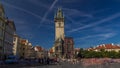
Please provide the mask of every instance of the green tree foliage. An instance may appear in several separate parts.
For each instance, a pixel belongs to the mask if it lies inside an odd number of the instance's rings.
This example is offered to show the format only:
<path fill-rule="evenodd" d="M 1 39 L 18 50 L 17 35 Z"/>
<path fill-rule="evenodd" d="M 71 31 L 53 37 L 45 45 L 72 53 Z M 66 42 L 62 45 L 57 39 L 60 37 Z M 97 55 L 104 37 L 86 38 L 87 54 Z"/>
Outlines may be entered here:
<path fill-rule="evenodd" d="M 111 51 L 106 51 L 103 49 L 102 49 L 99 51 L 91 51 L 93 50 L 90 51 L 82 49 L 81 48 L 77 56 L 77 57 L 84 58 L 120 58 L 120 50 L 119 52 Z"/>

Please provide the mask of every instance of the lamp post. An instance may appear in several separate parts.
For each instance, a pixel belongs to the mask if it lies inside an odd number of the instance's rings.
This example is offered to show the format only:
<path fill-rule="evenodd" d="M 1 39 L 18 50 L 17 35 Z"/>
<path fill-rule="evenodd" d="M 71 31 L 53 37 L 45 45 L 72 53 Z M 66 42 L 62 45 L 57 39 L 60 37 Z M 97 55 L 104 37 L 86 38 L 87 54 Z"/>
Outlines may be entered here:
<path fill-rule="evenodd" d="M 3 40 L 2 44 L 3 42 L 2 51 L 2 59 L 4 63 L 6 57 L 5 54 L 4 49 L 5 51 L 5 43 L 4 45 L 5 41 L 5 37 L 6 27 L 8 24 L 8 20 L 6 18 L 4 26 L 3 29 L 4 27 L 3 32 Z"/>

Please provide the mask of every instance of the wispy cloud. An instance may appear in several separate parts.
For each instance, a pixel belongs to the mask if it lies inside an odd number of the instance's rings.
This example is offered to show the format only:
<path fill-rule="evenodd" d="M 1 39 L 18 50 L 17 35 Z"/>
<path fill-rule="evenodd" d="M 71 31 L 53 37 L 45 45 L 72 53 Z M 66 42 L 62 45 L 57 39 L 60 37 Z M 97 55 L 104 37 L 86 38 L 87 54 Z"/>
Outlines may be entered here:
<path fill-rule="evenodd" d="M 114 14 L 106 18 L 99 21 L 95 22 L 91 24 L 86 25 L 82 27 L 76 28 L 69 31 L 67 32 L 74 32 L 88 28 L 93 27 L 97 25 L 101 24 L 114 19 L 118 17 L 120 17 L 120 13 L 115 13 L 117 14 Z"/>
<path fill-rule="evenodd" d="M 81 16 L 83 17 L 88 17 L 86 18 L 85 18 L 81 20 L 81 19 L 77 21 L 72 19 L 75 19 L 71 17 L 75 17 L 76 16 L 76 17 L 79 18 L 79 17 L 77 17 L 78 16 L 78 14 L 77 14 L 77 16 L 76 15 L 72 15 L 74 16 L 69 16 L 69 14 L 65 14 L 65 17 L 70 21 L 75 24 L 80 25 L 85 25 L 82 23 L 88 22 L 95 19 L 100 19 L 102 17 L 95 17 L 94 15 L 98 14 L 99 13 L 106 12 L 104 11 L 109 11 L 110 9 L 111 8 L 107 8 L 98 10 L 88 13 L 83 12 L 81 13 L 85 13 Z M 69 11 L 64 12 L 66 13 L 70 13 L 71 14 Z M 64 8 L 65 10 L 69 8 L 65 8 Z M 77 9 L 72 9 L 75 10 Z M 69 9 L 69 10 L 70 10 L 71 9 Z M 79 11 L 79 10 L 78 9 L 78 11 Z M 72 11 L 72 13 L 73 13 L 73 12 Z M 85 15 L 84 16 L 84 14 L 85 14 Z"/>
<path fill-rule="evenodd" d="M 106 8 L 104 9 L 95 10 L 91 12 L 90 13 L 94 15 L 100 13 L 107 11 L 113 10 L 110 8 Z"/>
<path fill-rule="evenodd" d="M 3 4 L 7 6 L 18 10 L 21 11 L 25 12 L 31 15 L 32 15 L 37 18 L 42 19 L 42 17 L 37 14 L 34 13 L 22 8 L 15 5 L 10 4 L 5 2 L 2 2 Z"/>
<path fill-rule="evenodd" d="M 80 38 L 76 38 L 76 40 L 84 40 L 89 39 L 87 40 L 92 39 L 94 39 L 92 38 L 100 40 L 105 40 L 114 36 L 118 34 L 116 33 L 103 33 L 105 34 L 100 34 L 90 35 Z"/>
<path fill-rule="evenodd" d="M 101 26 L 97 26 L 91 29 L 92 31 L 97 32 L 103 33 L 106 32 L 113 32 L 114 31 L 115 33 L 115 30 L 112 29 L 111 26 L 107 25 L 102 27 Z"/>
<path fill-rule="evenodd" d="M 63 10 L 64 10 L 66 15 L 70 16 L 74 16 L 79 17 L 77 16 L 85 17 L 89 17 L 89 18 L 93 17 L 91 14 L 81 11 L 77 9 L 75 9 L 63 8 Z"/>
<path fill-rule="evenodd" d="M 80 25 L 80 26 L 83 26 L 84 24 L 80 22 L 85 22 L 91 20 L 91 18 L 93 18 L 93 15 L 92 14 L 90 14 L 83 12 L 76 9 L 62 8 L 64 12 L 65 15 L 65 18 L 70 21 L 71 23 L 68 23 L 72 25 L 68 25 L 68 29 L 69 29 L 69 26 L 73 25 L 74 24 L 74 25 Z M 79 18 L 79 17 L 86 17 L 86 18 L 84 18 L 84 20 L 76 21 L 76 20 L 74 20 L 75 18 Z M 67 24 L 66 24 L 67 25 Z M 71 27 L 70 28 L 71 28 Z"/>
<path fill-rule="evenodd" d="M 28 0 L 28 2 L 32 3 L 38 6 L 40 6 L 47 9 L 50 8 L 44 3 L 43 3 L 39 0 Z"/>
<path fill-rule="evenodd" d="M 14 19 L 15 23 L 15 24 L 17 28 L 16 28 L 18 33 L 19 31 L 20 33 L 29 31 L 30 29 L 29 23 L 26 23 L 27 21 L 20 19 L 16 18 Z"/>
<path fill-rule="evenodd" d="M 76 21 L 74 20 L 69 16 L 65 15 L 66 19 L 67 19 L 73 23 L 74 24 L 85 25 L 82 23 L 79 22 L 84 22 L 84 20 L 80 21 Z"/>
<path fill-rule="evenodd" d="M 59 0 L 54 0 L 52 4 L 48 10 L 44 15 L 40 23 L 43 23 L 45 21 L 48 14 L 53 8 L 57 2 Z M 40 27 L 40 26 L 39 25 L 39 27 Z"/>
<path fill-rule="evenodd" d="M 78 2 L 80 0 L 64 0 L 61 2 L 69 3 Z M 82 0 L 81 1 L 82 3 Z"/>

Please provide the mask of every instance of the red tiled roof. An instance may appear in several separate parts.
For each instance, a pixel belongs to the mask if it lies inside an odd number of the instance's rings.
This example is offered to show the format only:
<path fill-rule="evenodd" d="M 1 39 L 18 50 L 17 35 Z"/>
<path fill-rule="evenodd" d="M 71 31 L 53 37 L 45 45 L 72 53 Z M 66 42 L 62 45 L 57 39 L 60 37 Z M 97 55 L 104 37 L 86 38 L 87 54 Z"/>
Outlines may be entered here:
<path fill-rule="evenodd" d="M 42 51 L 44 49 L 40 46 L 35 46 L 35 47 L 38 51 Z"/>
<path fill-rule="evenodd" d="M 73 50 L 77 51 L 80 51 L 80 48 L 76 48 Z"/>
<path fill-rule="evenodd" d="M 96 49 L 120 49 L 120 46 L 109 44 L 103 44 L 105 45 L 101 45 L 95 48 Z"/>
<path fill-rule="evenodd" d="M 21 40 L 21 44 L 25 44 L 26 42 L 26 40 Z"/>
<path fill-rule="evenodd" d="M 53 53 L 53 49 L 50 49 L 49 52 L 52 53 Z"/>

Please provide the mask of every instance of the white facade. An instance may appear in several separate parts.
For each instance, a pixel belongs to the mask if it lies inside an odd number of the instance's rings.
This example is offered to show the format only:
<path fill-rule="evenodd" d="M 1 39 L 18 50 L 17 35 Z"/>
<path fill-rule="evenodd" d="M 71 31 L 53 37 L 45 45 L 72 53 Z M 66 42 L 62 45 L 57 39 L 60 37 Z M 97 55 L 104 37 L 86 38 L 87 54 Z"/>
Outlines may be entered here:
<path fill-rule="evenodd" d="M 34 49 L 31 43 L 25 43 L 29 45 L 26 45 L 25 54 L 25 58 L 29 59 L 33 59 L 37 56 L 34 54 L 36 54 Z M 27 42 L 28 42 L 28 41 L 27 40 Z"/>
<path fill-rule="evenodd" d="M 35 47 L 34 46 L 34 50 L 36 51 L 36 58 L 47 58 L 48 56 L 48 51 L 44 49 L 39 46 Z"/>
<path fill-rule="evenodd" d="M 14 44 L 13 47 L 13 54 L 18 57 L 20 57 L 20 53 L 21 43 L 21 39 L 18 35 L 14 34 L 14 38 L 13 43 Z"/>

